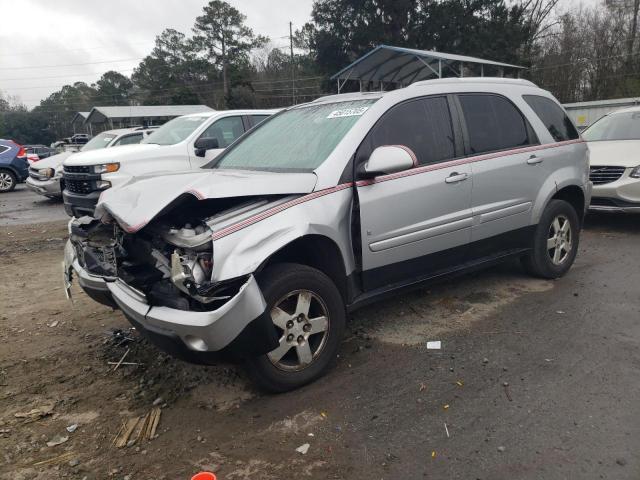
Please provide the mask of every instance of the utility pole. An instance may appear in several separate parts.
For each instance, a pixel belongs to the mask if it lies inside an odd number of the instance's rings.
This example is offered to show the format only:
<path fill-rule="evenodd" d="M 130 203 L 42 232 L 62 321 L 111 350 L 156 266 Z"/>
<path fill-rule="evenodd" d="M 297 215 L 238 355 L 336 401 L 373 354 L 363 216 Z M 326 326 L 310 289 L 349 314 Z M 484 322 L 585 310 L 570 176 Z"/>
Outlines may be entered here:
<path fill-rule="evenodd" d="M 292 105 L 296 105 L 295 82 L 295 65 L 294 61 L 293 42 L 292 26 L 292 22 L 290 20 L 289 24 L 290 32 L 290 56 L 291 70 L 292 92 Z"/>

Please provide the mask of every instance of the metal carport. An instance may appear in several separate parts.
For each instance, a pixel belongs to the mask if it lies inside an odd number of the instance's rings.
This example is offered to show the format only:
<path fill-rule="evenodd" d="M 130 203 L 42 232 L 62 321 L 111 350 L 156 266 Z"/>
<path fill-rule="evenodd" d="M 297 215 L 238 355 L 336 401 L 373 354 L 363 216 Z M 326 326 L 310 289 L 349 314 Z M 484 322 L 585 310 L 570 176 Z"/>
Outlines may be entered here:
<path fill-rule="evenodd" d="M 380 45 L 331 77 L 331 80 L 337 80 L 339 93 L 347 81 L 360 81 L 360 89 L 372 82 L 379 83 L 382 90 L 385 84 L 404 86 L 417 81 L 435 78 L 473 76 L 483 76 L 487 73 L 496 72 L 493 76 L 504 76 L 506 71 L 514 72 L 518 77 L 520 70 L 525 67 L 473 57 L 439 52 L 383 45 Z M 465 69 L 470 75 L 465 76 Z"/>

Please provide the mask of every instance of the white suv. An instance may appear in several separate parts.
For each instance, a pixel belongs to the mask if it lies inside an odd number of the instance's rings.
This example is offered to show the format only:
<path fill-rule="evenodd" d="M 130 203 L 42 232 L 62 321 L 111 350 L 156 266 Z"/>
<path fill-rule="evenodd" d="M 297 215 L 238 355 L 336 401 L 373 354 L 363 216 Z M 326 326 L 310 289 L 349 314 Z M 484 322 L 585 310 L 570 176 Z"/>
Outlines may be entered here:
<path fill-rule="evenodd" d="M 197 113 L 175 118 L 156 130 L 139 144 L 122 147 L 116 150 L 102 150 L 76 154 L 64 161 L 64 185 L 63 196 L 66 212 L 71 216 L 80 217 L 92 213 L 101 193 L 108 188 L 126 183 L 135 177 L 146 174 L 197 169 L 210 161 L 248 130 L 273 114 L 276 110 L 230 110 Z"/>

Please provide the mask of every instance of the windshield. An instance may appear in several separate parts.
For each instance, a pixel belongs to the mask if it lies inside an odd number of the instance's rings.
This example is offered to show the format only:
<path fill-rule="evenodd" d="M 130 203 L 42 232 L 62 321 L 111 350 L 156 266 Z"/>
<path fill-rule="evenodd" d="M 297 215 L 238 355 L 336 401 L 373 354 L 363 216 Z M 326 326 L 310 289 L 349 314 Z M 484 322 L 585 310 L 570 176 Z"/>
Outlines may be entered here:
<path fill-rule="evenodd" d="M 176 118 L 166 123 L 152 133 L 140 143 L 148 144 L 169 145 L 176 144 L 184 140 L 200 126 L 204 122 L 210 117 L 204 116 L 187 116 Z"/>
<path fill-rule="evenodd" d="M 116 136 L 115 134 L 105 132 L 97 135 L 93 138 L 80 149 L 84 152 L 92 150 L 101 149 L 107 147 Z"/>
<path fill-rule="evenodd" d="M 376 99 L 371 99 L 328 104 L 312 105 L 292 109 L 270 118 L 246 136 L 242 140 L 209 166 L 215 168 L 302 172 L 311 171 L 320 166 L 346 134 Z"/>
<path fill-rule="evenodd" d="M 626 112 L 624 113 L 617 113 L 605 116 L 600 119 L 583 132 L 582 136 L 587 141 L 625 140 L 640 140 L 640 112 Z"/>

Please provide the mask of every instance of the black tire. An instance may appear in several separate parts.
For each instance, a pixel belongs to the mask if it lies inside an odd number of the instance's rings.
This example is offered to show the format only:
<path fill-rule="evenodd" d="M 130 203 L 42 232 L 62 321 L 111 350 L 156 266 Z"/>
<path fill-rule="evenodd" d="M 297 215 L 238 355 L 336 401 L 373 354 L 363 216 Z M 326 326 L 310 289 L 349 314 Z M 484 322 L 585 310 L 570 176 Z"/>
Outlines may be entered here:
<path fill-rule="evenodd" d="M 345 329 L 346 314 L 343 300 L 337 288 L 330 278 L 319 270 L 299 264 L 285 263 L 270 266 L 257 278 L 267 304 L 268 311 L 272 312 L 276 306 L 282 307 L 282 312 L 289 314 L 292 310 L 294 314 L 287 323 L 302 322 L 303 327 L 311 328 L 311 323 L 307 324 L 296 315 L 292 308 L 285 309 L 285 303 L 295 299 L 299 302 L 300 295 L 310 292 L 312 296 L 310 302 L 316 316 L 327 317 L 325 333 L 310 333 L 308 347 L 313 357 L 310 363 L 298 367 L 283 365 L 279 367 L 270 360 L 270 356 L 277 353 L 280 347 L 267 354 L 247 359 L 245 365 L 250 376 L 259 387 L 269 392 L 278 393 L 293 390 L 311 382 L 325 374 L 334 364 Z M 276 328 L 280 330 L 282 350 L 289 348 L 282 360 L 293 358 L 293 363 L 300 360 L 298 345 L 285 347 L 284 343 L 293 330 Z M 307 322 L 314 321 L 310 308 Z M 303 328 L 294 323 L 291 328 Z M 315 312 L 326 311 L 326 314 L 319 315 Z M 282 368 L 300 368 L 297 370 L 286 370 Z M 314 352 L 314 344 L 317 348 L 317 353 Z"/>
<path fill-rule="evenodd" d="M 0 169 L 0 193 L 5 193 L 14 190 L 17 184 L 17 177 L 12 171 L 4 169 Z"/>
<path fill-rule="evenodd" d="M 550 201 L 543 213 L 535 231 L 532 250 L 524 257 L 522 262 L 527 273 L 540 278 L 553 279 L 563 276 L 571 267 L 577 254 L 579 244 L 580 224 L 579 217 L 573 206 L 566 201 L 557 199 Z M 548 249 L 548 243 L 558 238 L 553 236 L 555 230 L 554 223 L 558 218 L 559 222 L 569 221 L 571 250 L 560 254 L 559 263 L 554 262 L 553 256 L 557 247 L 553 249 Z"/>

